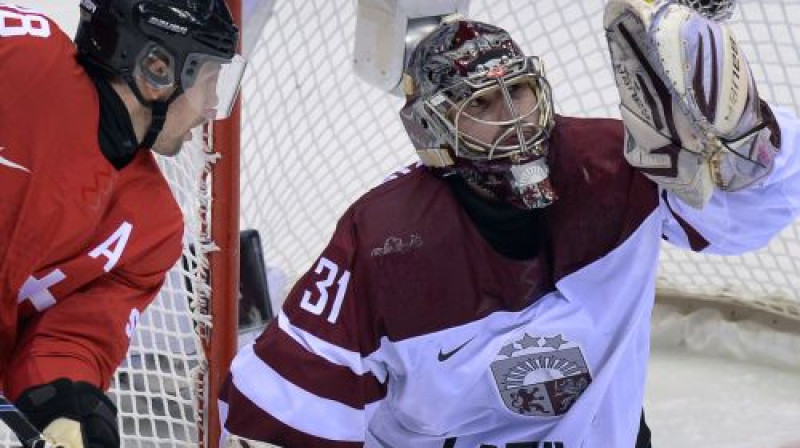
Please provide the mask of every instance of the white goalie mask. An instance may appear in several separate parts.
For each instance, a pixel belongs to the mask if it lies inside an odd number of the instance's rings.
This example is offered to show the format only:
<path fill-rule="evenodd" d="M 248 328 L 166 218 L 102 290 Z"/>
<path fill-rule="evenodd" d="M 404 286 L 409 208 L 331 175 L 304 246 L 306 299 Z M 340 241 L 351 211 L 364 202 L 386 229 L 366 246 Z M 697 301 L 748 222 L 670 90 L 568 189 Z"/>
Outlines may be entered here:
<path fill-rule="evenodd" d="M 505 30 L 480 22 L 460 20 L 440 25 L 418 45 L 410 60 L 405 80 L 407 102 L 400 115 L 423 163 L 438 170 L 445 175 L 458 174 L 476 189 L 491 198 L 525 209 L 540 208 L 550 204 L 555 198 L 549 179 L 547 163 L 548 141 L 554 122 L 551 90 L 538 57 L 525 57 Z"/>

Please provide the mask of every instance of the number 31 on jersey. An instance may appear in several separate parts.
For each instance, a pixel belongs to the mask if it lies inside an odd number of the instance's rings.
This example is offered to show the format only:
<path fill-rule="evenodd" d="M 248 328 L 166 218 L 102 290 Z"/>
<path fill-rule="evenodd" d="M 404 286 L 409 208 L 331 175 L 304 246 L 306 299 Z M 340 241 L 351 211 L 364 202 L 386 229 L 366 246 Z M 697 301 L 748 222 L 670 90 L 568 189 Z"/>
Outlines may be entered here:
<path fill-rule="evenodd" d="M 305 290 L 300 304 L 301 308 L 315 315 L 321 315 L 327 308 L 329 296 L 329 292 L 334 284 L 336 284 L 336 291 L 332 306 L 328 314 L 327 319 L 330 323 L 335 323 L 338 318 L 342 304 L 344 299 L 351 274 L 348 270 L 343 270 L 340 276 L 340 269 L 338 265 L 325 257 L 321 257 L 313 271 L 323 278 L 316 282 L 316 291 Z"/>

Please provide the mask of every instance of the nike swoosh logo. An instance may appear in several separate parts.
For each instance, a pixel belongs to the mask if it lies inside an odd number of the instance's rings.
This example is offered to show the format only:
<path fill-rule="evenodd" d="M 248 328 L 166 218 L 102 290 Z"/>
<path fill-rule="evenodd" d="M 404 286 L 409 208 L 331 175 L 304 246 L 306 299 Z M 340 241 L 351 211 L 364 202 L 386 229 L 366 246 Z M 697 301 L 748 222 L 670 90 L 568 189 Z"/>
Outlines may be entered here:
<path fill-rule="evenodd" d="M 6 166 L 11 168 L 16 169 L 30 173 L 30 170 L 25 167 L 7 159 L 1 156 L 0 157 L 0 165 Z M 1 151 L 6 148 L 0 147 L 0 151 Z"/>
<path fill-rule="evenodd" d="M 438 354 L 438 358 L 437 358 L 439 362 L 443 362 L 447 360 L 459 351 L 470 342 L 474 339 L 474 335 L 473 337 L 466 341 L 462 344 L 454 349 L 450 351 L 445 353 L 440 350 Z"/>

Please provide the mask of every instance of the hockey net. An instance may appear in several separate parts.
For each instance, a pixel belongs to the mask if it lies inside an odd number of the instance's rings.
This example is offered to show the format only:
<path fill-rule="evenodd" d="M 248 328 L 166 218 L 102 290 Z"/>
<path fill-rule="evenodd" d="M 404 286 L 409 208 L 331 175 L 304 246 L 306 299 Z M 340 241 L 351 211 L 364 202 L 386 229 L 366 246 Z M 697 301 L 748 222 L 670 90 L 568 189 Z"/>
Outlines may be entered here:
<path fill-rule="evenodd" d="M 259 230 L 273 285 L 283 284 L 283 292 L 310 265 L 327 242 L 340 215 L 353 200 L 417 158 L 396 115 L 403 101 L 368 86 L 352 75 L 351 62 L 356 18 L 354 1 L 304 0 L 282 1 L 267 0 L 245 14 L 255 14 L 254 23 L 267 22 L 262 32 L 258 25 L 244 29 L 245 49 L 249 61 L 242 92 L 240 227 Z M 208 135 L 198 131 L 196 140 L 178 158 L 160 160 L 186 217 L 185 255 L 170 274 L 156 302 L 143 315 L 127 359 L 120 368 L 111 391 L 119 408 L 124 447 L 164 447 L 215 446 L 213 404 L 209 366 L 222 376 L 226 362 L 206 360 L 203 349 L 215 318 L 209 317 L 209 302 L 217 291 L 236 284 L 235 278 L 221 278 L 213 288 L 209 284 L 209 254 L 214 254 L 218 244 L 211 236 L 212 221 L 213 211 L 211 196 L 223 202 L 234 198 L 213 192 L 214 161 L 231 148 L 211 144 Z M 659 279 L 659 306 L 654 317 L 654 333 L 663 343 L 706 345 L 697 348 L 754 359 L 800 370 L 800 334 L 800 221 L 787 229 L 764 250 L 738 257 L 714 257 L 676 250 L 665 244 Z M 617 97 L 602 29 L 603 0 L 525 2 L 472 0 L 470 16 L 506 27 L 526 51 L 544 58 L 558 113 L 579 116 L 618 116 Z M 800 4 L 778 0 L 748 0 L 738 6 L 732 22 L 753 69 L 762 94 L 771 104 L 785 106 L 800 114 L 800 28 Z M 229 322 L 216 330 L 230 337 L 236 326 Z M 0 434 L 0 446 L 14 445 L 10 436 Z M 720 343 L 719 328 L 733 340 Z M 270 299 L 278 307 L 282 297 L 278 294 Z"/>

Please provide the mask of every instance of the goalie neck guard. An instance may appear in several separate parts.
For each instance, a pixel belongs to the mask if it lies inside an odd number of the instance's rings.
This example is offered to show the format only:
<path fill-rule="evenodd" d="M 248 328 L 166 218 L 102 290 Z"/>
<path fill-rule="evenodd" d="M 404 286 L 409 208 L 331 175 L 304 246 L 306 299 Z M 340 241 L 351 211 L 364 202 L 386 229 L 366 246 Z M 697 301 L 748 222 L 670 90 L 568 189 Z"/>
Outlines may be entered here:
<path fill-rule="evenodd" d="M 548 149 L 547 142 L 554 123 L 551 91 L 538 58 L 525 56 L 506 30 L 477 21 L 458 20 L 443 23 L 421 41 L 411 55 L 404 79 L 407 102 L 399 115 L 423 163 L 442 175 L 460 174 L 479 194 L 489 199 L 508 203 L 523 209 L 540 208 L 550 204 L 556 198 L 549 180 L 546 159 Z"/>

